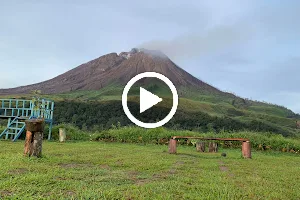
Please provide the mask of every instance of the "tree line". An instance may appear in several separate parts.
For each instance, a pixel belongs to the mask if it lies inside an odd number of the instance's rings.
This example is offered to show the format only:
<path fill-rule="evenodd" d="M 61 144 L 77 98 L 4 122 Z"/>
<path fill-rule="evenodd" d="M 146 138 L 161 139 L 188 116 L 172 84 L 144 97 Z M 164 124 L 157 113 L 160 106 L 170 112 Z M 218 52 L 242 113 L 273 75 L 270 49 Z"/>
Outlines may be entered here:
<path fill-rule="evenodd" d="M 133 123 L 128 119 L 123 110 L 121 101 L 94 102 L 60 101 L 61 102 L 56 102 L 54 116 L 55 124 L 64 123 L 70 123 L 75 125 L 83 130 L 100 131 L 109 129 L 115 126 L 122 126 L 133 125 Z M 239 131 L 243 130 L 279 133 L 285 136 L 289 136 L 293 134 L 287 130 L 274 126 L 270 125 L 258 120 L 249 120 L 249 122 L 244 122 L 227 117 L 222 117 L 212 116 L 203 112 L 189 112 L 181 110 L 178 110 L 172 120 L 165 125 L 165 127 L 178 130 L 191 130 L 204 132 Z M 155 106 L 140 115 L 139 110 L 139 104 L 136 102 L 128 102 L 128 106 L 133 115 L 140 120 L 144 122 L 153 122 L 161 120 L 169 113 L 170 109 L 165 107 Z"/>

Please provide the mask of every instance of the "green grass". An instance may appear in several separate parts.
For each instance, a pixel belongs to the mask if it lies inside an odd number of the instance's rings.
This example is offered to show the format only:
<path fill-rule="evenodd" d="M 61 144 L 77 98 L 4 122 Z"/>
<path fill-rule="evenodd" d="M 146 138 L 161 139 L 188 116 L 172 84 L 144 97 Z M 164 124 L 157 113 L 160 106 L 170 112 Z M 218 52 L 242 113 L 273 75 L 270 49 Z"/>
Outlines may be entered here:
<path fill-rule="evenodd" d="M 178 146 L 178 155 L 171 155 L 167 153 L 168 147 L 163 145 L 146 145 L 96 142 L 59 143 L 53 142 L 43 142 L 43 157 L 39 159 L 23 157 L 23 142 L 6 142 L 0 141 L 1 150 L 0 159 L 0 196 L 4 199 L 61 199 L 213 199 L 296 199 L 300 199 L 299 182 L 300 176 L 299 157 L 293 154 L 269 152 L 267 153 L 253 152 L 253 159 L 249 160 L 242 159 L 240 150 L 224 149 L 217 153 L 197 153 L 193 147 L 185 146 Z M 226 158 L 219 156 L 222 151 L 228 153 Z"/>

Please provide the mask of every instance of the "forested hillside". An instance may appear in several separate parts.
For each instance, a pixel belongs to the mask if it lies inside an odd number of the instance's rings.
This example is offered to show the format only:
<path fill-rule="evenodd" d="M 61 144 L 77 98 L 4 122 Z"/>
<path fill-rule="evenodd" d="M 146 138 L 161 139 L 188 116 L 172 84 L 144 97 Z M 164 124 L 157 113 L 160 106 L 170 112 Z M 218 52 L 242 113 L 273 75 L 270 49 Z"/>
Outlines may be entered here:
<path fill-rule="evenodd" d="M 55 123 L 72 123 L 85 130 L 99 130 L 108 129 L 117 126 L 125 126 L 133 123 L 125 115 L 120 101 L 113 100 L 115 101 L 91 102 L 66 101 L 56 102 L 55 119 Z M 181 110 L 179 109 L 172 120 L 164 126 L 172 129 L 193 130 L 204 132 L 238 131 L 244 130 L 270 132 L 281 134 L 285 136 L 293 136 L 297 133 L 292 128 L 281 126 L 277 126 L 274 124 L 265 122 L 258 119 L 250 119 L 244 121 L 227 116 L 213 116 L 201 111 L 195 111 Z M 159 120 L 169 113 L 169 108 L 155 106 L 150 111 L 139 114 L 139 104 L 136 102 L 130 102 L 129 105 L 132 114 L 144 122 L 154 122 L 153 119 Z"/>

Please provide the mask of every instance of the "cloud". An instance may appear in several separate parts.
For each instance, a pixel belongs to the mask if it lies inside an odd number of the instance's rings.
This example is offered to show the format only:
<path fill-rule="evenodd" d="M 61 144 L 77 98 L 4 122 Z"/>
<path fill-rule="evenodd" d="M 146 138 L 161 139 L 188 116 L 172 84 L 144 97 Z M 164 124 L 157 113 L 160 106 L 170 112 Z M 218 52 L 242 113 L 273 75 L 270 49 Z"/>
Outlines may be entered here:
<path fill-rule="evenodd" d="M 160 50 L 173 59 L 188 58 L 192 58 L 206 55 L 206 54 L 219 52 L 227 48 L 231 48 L 237 46 L 250 40 L 252 36 L 252 32 L 250 27 L 246 27 L 239 23 L 240 24 L 228 25 L 221 25 L 214 27 L 202 32 L 192 33 L 180 36 L 170 40 L 156 40 L 144 43 L 139 46 L 140 47 L 153 50 Z"/>
<path fill-rule="evenodd" d="M 272 48 L 289 43 L 293 44 L 300 34 L 300 13 L 298 10 L 300 3 L 296 1 L 287 1 L 283 5 L 275 2 L 271 5 L 260 1 L 244 2 L 244 5 L 236 1 L 225 2 L 227 3 L 207 3 L 201 2 L 197 4 L 193 4 L 193 8 L 189 8 L 185 15 L 178 15 L 178 9 L 170 9 L 163 13 L 175 10 L 176 15 L 162 15 L 160 12 L 152 17 L 145 11 L 144 17 L 152 18 L 159 22 L 163 21 L 167 23 L 177 22 L 179 26 L 186 30 L 184 34 L 167 39 L 158 38 L 140 44 L 139 47 L 162 51 L 173 59 L 182 58 L 188 59 L 227 50 L 231 48 L 249 47 L 249 49 L 256 48 L 256 51 L 262 48 Z M 199 12 L 197 19 L 195 17 L 195 11 Z M 160 37 L 159 30 L 156 37 Z M 249 50 L 245 48 L 242 50 L 246 51 Z M 268 54 L 267 51 L 262 53 Z"/>

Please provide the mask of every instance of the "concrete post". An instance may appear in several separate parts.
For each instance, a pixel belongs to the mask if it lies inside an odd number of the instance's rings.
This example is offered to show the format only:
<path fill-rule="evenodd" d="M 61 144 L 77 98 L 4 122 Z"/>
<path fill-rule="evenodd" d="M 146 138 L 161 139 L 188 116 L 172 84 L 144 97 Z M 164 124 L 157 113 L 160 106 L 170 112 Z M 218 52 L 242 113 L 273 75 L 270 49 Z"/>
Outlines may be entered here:
<path fill-rule="evenodd" d="M 177 148 L 176 150 L 177 146 L 177 141 L 174 139 L 170 139 L 169 144 L 169 153 L 172 154 L 176 154 L 177 152 Z"/>
<path fill-rule="evenodd" d="M 251 146 L 250 141 L 246 141 L 242 142 L 242 155 L 243 157 L 249 159 L 247 158 L 252 158 L 251 153 Z"/>
<path fill-rule="evenodd" d="M 61 142 L 65 142 L 66 140 L 66 132 L 65 128 L 59 128 L 59 141 Z"/>

